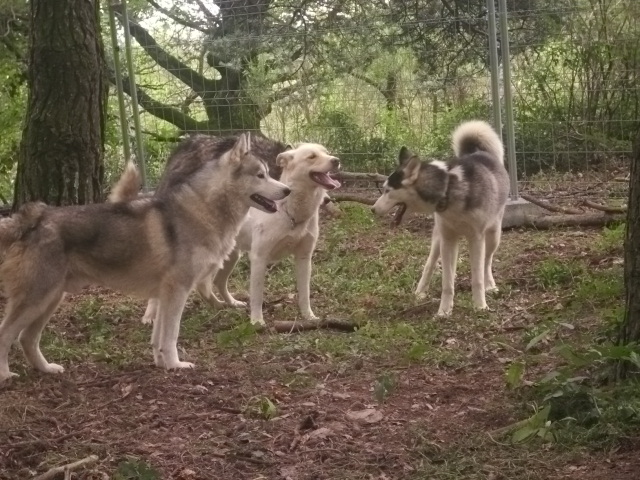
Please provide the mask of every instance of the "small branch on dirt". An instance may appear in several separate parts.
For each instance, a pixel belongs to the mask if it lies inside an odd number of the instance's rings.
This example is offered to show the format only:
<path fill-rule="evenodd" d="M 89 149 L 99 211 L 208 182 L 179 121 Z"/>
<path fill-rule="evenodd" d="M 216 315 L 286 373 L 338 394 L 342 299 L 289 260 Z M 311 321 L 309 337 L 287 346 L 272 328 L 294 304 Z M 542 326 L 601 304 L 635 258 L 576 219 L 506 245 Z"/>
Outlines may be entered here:
<path fill-rule="evenodd" d="M 346 332 L 354 332 L 360 325 L 351 321 L 332 319 L 322 319 L 324 320 L 310 321 L 275 321 L 270 325 L 275 332 L 280 333 L 290 333 L 322 329 L 331 329 Z"/>
<path fill-rule="evenodd" d="M 506 229 L 512 228 L 525 227 L 543 230 L 559 227 L 576 226 L 602 227 L 621 222 L 625 220 L 625 215 L 601 214 L 582 214 L 580 215 L 567 215 L 545 216 L 528 218 L 520 225 L 515 225 Z"/>
<path fill-rule="evenodd" d="M 34 480 L 50 480 L 54 479 L 57 475 L 61 473 L 65 474 L 65 478 L 70 478 L 67 473 L 80 468 L 98 462 L 98 456 L 94 455 L 90 455 L 90 456 L 72 463 L 57 467 L 55 467 L 40 475 L 34 478 Z"/>
<path fill-rule="evenodd" d="M 334 176 L 340 180 L 360 180 L 371 181 L 382 182 L 386 181 L 388 177 L 384 175 L 376 173 L 368 173 L 346 172 L 338 172 L 332 176 Z"/>
<path fill-rule="evenodd" d="M 553 205 L 546 201 L 540 200 L 530 196 L 526 194 L 520 194 L 520 197 L 527 201 L 544 209 L 555 213 L 574 214 L 581 214 L 585 212 L 577 209 L 558 206 Z"/>
<path fill-rule="evenodd" d="M 589 200 L 585 200 L 581 203 L 585 206 L 597 210 L 607 213 L 615 214 L 622 213 L 626 213 L 628 208 L 624 207 L 615 207 L 604 205 L 599 204 Z"/>
<path fill-rule="evenodd" d="M 355 195 L 344 194 L 335 195 L 331 196 L 331 200 L 337 202 L 355 202 L 367 205 L 373 205 L 377 200 Z"/>

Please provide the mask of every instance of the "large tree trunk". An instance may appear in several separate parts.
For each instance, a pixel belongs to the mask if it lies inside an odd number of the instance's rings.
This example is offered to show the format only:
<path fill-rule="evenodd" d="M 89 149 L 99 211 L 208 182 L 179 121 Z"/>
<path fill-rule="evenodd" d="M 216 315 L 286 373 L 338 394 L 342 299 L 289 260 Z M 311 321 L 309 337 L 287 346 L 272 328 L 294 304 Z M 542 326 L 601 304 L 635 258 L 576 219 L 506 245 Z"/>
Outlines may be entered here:
<path fill-rule="evenodd" d="M 15 189 L 14 208 L 28 201 L 40 200 L 55 205 L 84 204 L 101 200 L 103 175 L 104 126 L 107 88 L 104 56 L 99 19 L 99 0 L 30 0 L 31 18 L 28 109 L 24 127 Z"/>
<path fill-rule="evenodd" d="M 633 342 L 640 342 L 640 128 L 634 145 L 631 163 L 626 235 L 624 248 L 625 252 L 624 265 L 624 279 L 626 294 L 625 313 L 623 322 L 620 328 L 619 343 L 624 345 Z M 619 375 L 624 376 L 626 372 L 626 365 L 620 364 Z"/>

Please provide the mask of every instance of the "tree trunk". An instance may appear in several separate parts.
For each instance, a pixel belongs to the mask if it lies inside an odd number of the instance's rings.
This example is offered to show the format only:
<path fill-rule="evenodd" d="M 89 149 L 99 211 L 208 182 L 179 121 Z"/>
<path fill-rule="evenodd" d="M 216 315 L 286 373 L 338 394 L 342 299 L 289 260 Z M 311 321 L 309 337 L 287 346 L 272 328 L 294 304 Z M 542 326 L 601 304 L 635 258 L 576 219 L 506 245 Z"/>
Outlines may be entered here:
<path fill-rule="evenodd" d="M 623 345 L 632 342 L 640 342 L 640 128 L 637 134 L 632 156 L 631 163 L 626 235 L 624 249 L 625 253 L 624 262 L 624 279 L 626 295 L 625 312 L 623 322 L 620 327 L 619 338 L 619 343 Z M 625 376 L 627 365 L 621 363 L 618 372 L 621 377 Z"/>
<path fill-rule="evenodd" d="M 14 209 L 28 201 L 40 200 L 53 205 L 83 204 L 102 200 L 104 128 L 107 87 L 104 56 L 99 19 L 99 0 L 30 0 L 31 18 L 28 107 L 23 134 L 15 188 Z"/>

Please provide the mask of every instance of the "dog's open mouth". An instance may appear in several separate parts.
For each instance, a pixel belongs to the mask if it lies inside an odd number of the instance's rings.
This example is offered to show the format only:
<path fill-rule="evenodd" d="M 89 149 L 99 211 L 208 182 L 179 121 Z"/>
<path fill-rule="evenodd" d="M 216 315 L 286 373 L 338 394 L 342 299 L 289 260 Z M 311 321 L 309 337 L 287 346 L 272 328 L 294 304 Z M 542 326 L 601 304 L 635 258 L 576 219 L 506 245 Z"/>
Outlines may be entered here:
<path fill-rule="evenodd" d="M 313 181 L 317 183 L 327 190 L 331 190 L 339 188 L 341 184 L 339 181 L 331 177 L 329 173 L 319 172 L 311 172 L 310 175 Z"/>
<path fill-rule="evenodd" d="M 403 216 L 405 213 L 407 209 L 407 205 L 404 203 L 399 203 L 395 212 L 393 218 L 392 222 L 393 226 L 397 226 L 401 223 Z"/>
<path fill-rule="evenodd" d="M 278 207 L 275 201 L 269 199 L 263 196 L 256 193 L 251 195 L 250 198 L 252 201 L 264 208 L 265 211 L 272 213 L 278 212 Z"/>

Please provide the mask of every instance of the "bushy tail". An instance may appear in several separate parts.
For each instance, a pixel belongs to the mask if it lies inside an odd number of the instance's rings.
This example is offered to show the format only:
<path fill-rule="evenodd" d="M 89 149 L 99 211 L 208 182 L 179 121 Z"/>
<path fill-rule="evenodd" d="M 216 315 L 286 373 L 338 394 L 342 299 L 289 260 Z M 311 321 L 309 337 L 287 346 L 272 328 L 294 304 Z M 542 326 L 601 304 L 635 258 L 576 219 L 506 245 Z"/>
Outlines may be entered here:
<path fill-rule="evenodd" d="M 504 162 L 504 147 L 500 138 L 492 127 L 487 122 L 474 120 L 463 123 L 456 128 L 452 137 L 453 148 L 454 152 L 458 157 L 471 154 L 480 151 L 486 152 L 502 165 Z"/>
<path fill-rule="evenodd" d="M 0 258 L 2 258 L 7 249 L 22 237 L 25 232 L 35 227 L 39 222 L 46 207 L 45 203 L 37 202 L 28 203 L 21 207 L 18 212 L 10 217 L 0 219 Z"/>
<path fill-rule="evenodd" d="M 133 162 L 129 161 L 125 168 L 125 169 L 117 183 L 113 187 L 107 201 L 114 203 L 132 201 L 138 197 L 141 186 L 141 178 L 137 168 Z"/>

